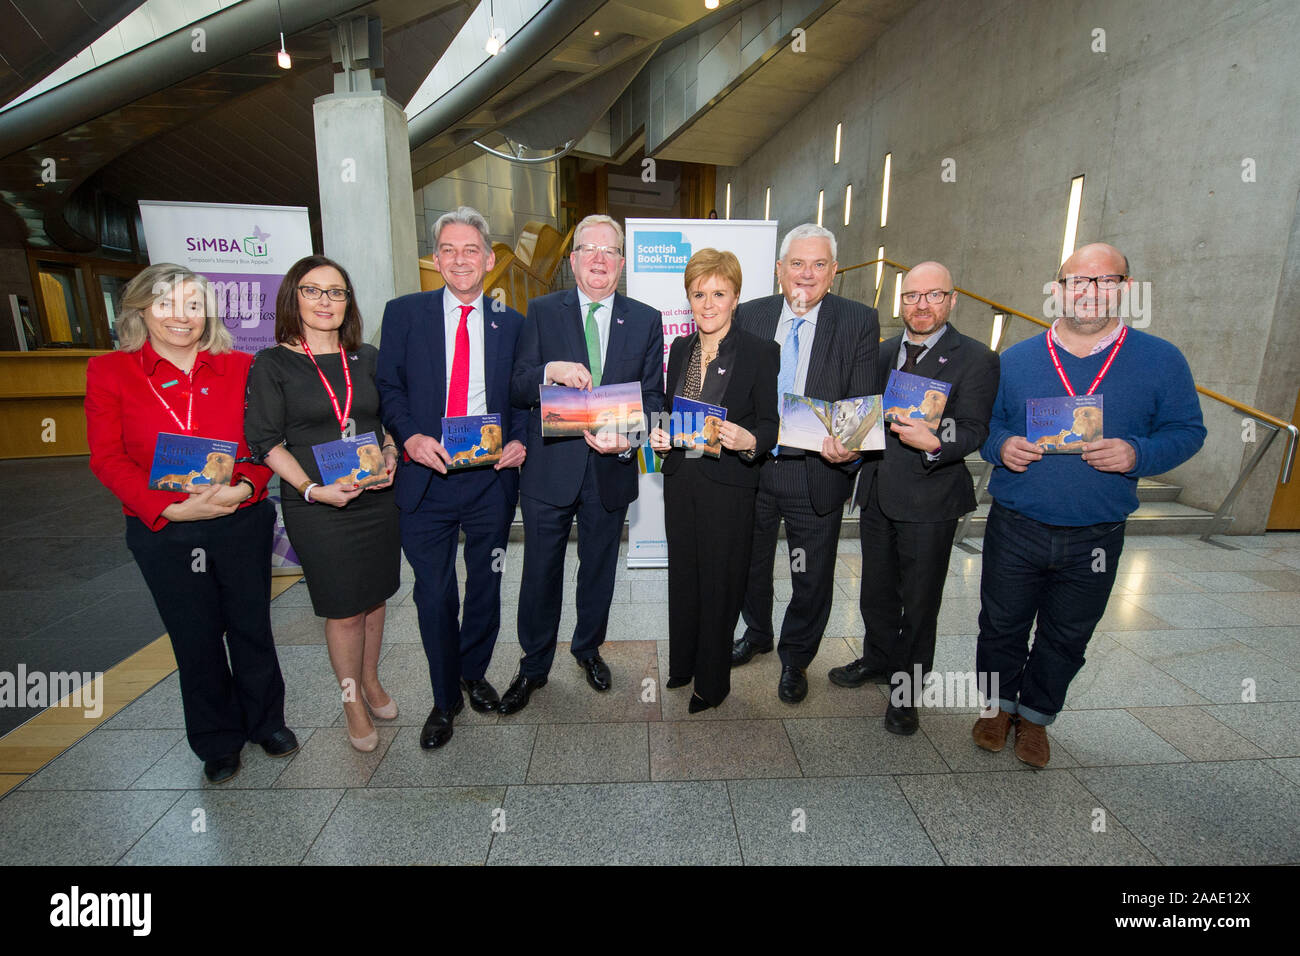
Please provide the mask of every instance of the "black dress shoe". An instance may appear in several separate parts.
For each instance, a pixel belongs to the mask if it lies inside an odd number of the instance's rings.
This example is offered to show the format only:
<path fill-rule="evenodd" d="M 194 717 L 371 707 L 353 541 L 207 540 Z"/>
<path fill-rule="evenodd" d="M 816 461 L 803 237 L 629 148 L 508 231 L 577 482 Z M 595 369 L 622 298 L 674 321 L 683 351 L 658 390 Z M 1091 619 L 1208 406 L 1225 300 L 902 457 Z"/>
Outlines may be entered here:
<path fill-rule="evenodd" d="M 487 713 L 495 711 L 499 707 L 500 700 L 496 691 L 486 679 L 472 680 L 462 679 L 462 685 L 468 693 L 470 708 L 479 713 Z"/>
<path fill-rule="evenodd" d="M 449 711 L 443 711 L 434 705 L 421 731 L 420 742 L 421 748 L 427 750 L 440 748 L 448 742 L 453 735 L 453 722 L 455 715 L 463 711 L 463 698 Z"/>
<path fill-rule="evenodd" d="M 778 697 L 784 702 L 791 704 L 798 703 L 806 697 L 808 688 L 804 670 L 793 665 L 783 665 L 778 687 Z"/>
<path fill-rule="evenodd" d="M 872 670 L 868 665 L 865 658 L 859 658 L 849 664 L 833 668 L 829 671 L 828 676 L 830 681 L 840 687 L 855 688 L 869 682 L 879 684 L 889 684 L 891 680 L 889 673 L 882 669 Z"/>
<path fill-rule="evenodd" d="M 917 708 L 909 706 L 902 706 L 896 707 L 891 700 L 887 707 L 884 722 L 886 731 L 894 734 L 906 736 L 914 734 L 918 728 L 919 724 Z"/>
<path fill-rule="evenodd" d="M 299 743 L 293 732 L 285 726 L 260 743 L 262 747 L 268 756 L 278 758 L 288 756 L 296 752 L 299 748 Z"/>
<path fill-rule="evenodd" d="M 698 695 L 693 693 L 688 705 L 688 712 L 694 714 L 711 708 L 717 705 L 710 703 Z"/>
<path fill-rule="evenodd" d="M 549 680 L 545 677 L 535 678 L 526 676 L 521 673 L 516 675 L 506 692 L 502 695 L 498 708 L 499 713 L 506 715 L 512 714 L 521 710 L 527 705 L 532 692 L 546 685 Z"/>
<path fill-rule="evenodd" d="M 693 677 L 674 677 L 670 676 L 665 686 L 670 689 L 672 689 L 684 686 L 692 682 Z"/>
<path fill-rule="evenodd" d="M 736 667 L 747 663 L 757 654 L 767 653 L 773 650 L 773 644 L 769 643 L 764 646 L 752 641 L 746 636 L 734 642 L 731 654 L 731 666 Z"/>
<path fill-rule="evenodd" d="M 234 777 L 239 771 L 241 767 L 240 754 L 236 752 L 204 762 L 204 773 L 207 780 L 213 784 L 221 784 Z"/>
<path fill-rule="evenodd" d="M 611 674 L 608 666 L 597 653 L 592 657 L 578 662 L 580 667 L 584 670 L 588 684 L 595 690 L 603 692 L 609 690 L 611 685 Z"/>

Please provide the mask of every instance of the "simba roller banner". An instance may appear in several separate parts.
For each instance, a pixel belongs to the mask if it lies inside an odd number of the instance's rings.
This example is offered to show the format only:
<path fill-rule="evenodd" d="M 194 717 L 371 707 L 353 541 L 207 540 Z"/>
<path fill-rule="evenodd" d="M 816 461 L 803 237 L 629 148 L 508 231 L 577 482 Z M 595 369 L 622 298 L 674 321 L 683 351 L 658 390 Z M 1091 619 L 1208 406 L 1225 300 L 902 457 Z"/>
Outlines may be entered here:
<path fill-rule="evenodd" d="M 775 292 L 775 263 L 777 256 L 777 222 L 707 219 L 629 219 L 625 221 L 626 294 L 661 311 L 664 341 L 663 363 L 665 373 L 669 349 L 676 336 L 691 334 L 696 329 L 683 285 L 684 268 L 694 252 L 705 247 L 730 251 L 738 257 L 742 272 L 741 302 Z M 646 467 L 655 454 L 646 444 L 640 453 L 639 495 L 629 509 L 628 568 L 667 567 L 667 552 L 663 508 L 663 477 L 656 466 Z"/>

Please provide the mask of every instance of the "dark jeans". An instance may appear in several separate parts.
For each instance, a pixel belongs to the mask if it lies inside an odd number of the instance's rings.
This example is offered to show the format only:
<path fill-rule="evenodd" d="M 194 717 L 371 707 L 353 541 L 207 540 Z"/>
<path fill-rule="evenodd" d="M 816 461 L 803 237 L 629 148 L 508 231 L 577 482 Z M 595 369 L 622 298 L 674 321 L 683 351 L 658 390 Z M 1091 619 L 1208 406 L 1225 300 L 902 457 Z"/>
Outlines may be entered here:
<path fill-rule="evenodd" d="M 1104 611 L 1114 582 L 1124 540 L 1125 521 L 1078 527 L 1049 526 L 994 503 L 985 529 L 982 566 L 980 628 L 976 656 L 976 671 L 997 680 L 999 707 L 1040 724 L 1050 724 L 1062 708 L 1070 682 L 1085 662 L 1084 651 Z M 1029 633 L 1037 617 L 1033 647 L 1029 647 Z"/>
<path fill-rule="evenodd" d="M 155 533 L 134 517 L 126 517 L 126 541 L 152 594 L 169 636 L 177 662 L 188 741 L 195 754 L 204 761 L 240 751 L 246 741 L 262 742 L 285 726 L 284 707 L 285 688 L 273 640 L 269 612 L 271 574 L 270 561 L 275 512 L 268 500 L 223 517 L 193 522 L 171 522 Z"/>

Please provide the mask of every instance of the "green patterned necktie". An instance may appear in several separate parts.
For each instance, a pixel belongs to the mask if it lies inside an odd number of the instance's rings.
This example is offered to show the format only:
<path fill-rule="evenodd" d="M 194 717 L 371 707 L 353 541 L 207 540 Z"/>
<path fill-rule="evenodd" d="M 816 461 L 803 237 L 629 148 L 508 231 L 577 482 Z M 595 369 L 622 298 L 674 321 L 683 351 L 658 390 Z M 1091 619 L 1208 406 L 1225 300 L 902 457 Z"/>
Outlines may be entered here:
<path fill-rule="evenodd" d="M 601 303 L 593 301 L 588 304 L 585 331 L 586 345 L 589 363 L 589 367 L 594 385 L 600 385 L 602 376 L 602 354 L 600 342 L 599 328 L 595 317 L 596 313 L 601 307 Z"/>

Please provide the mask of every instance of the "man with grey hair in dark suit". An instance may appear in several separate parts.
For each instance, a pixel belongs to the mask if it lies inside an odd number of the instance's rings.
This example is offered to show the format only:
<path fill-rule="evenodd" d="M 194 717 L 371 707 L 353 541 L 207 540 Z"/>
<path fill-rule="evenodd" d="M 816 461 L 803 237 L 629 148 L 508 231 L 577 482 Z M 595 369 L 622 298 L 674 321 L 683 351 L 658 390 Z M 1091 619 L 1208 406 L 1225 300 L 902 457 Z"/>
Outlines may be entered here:
<path fill-rule="evenodd" d="M 762 467 L 756 505 L 752 559 L 743 609 L 746 633 L 732 648 L 733 668 L 773 648 L 773 574 L 779 525 L 784 518 L 791 559 L 792 596 L 782 624 L 778 651 L 782 665 L 777 696 L 786 703 L 798 703 L 807 695 L 806 669 L 816 655 L 829 616 L 833 596 L 836 553 L 844 503 L 850 495 L 860 456 L 829 435 L 819 453 L 778 447 Z M 829 401 L 880 393 L 876 380 L 880 325 L 875 308 L 828 293 L 837 269 L 835 235 L 811 223 L 795 227 L 783 239 L 776 267 L 782 293 L 742 303 L 736 313 L 736 324 L 745 331 L 776 342 L 782 348 L 777 400 L 785 391 Z"/>

